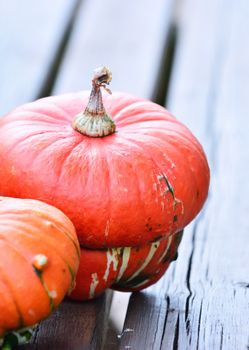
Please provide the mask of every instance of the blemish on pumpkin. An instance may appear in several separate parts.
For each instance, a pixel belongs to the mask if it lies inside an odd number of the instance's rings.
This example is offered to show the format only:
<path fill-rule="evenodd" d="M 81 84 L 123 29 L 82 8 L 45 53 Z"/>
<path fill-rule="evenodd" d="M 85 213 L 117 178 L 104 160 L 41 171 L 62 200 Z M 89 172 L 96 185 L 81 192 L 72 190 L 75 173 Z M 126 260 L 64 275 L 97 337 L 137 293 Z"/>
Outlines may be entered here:
<path fill-rule="evenodd" d="M 14 166 L 12 166 L 11 169 L 11 173 L 12 175 L 16 175 L 16 170 Z"/>
<path fill-rule="evenodd" d="M 28 312 L 28 313 L 30 316 L 34 316 L 35 314 L 34 310 L 33 309 L 29 309 Z"/>
<path fill-rule="evenodd" d="M 46 219 L 45 225 L 46 223 L 46 226 L 50 228 L 54 228 L 54 226 L 52 222 L 47 220 Z"/>
<path fill-rule="evenodd" d="M 35 269 L 39 271 L 43 271 L 43 270 L 47 264 L 48 262 L 48 257 L 43 254 L 37 254 L 33 259 L 33 260 L 32 264 Z"/>
<path fill-rule="evenodd" d="M 57 293 L 56 290 L 51 290 L 53 291 L 49 291 L 49 296 L 53 299 L 55 299 L 57 297 Z"/>
<path fill-rule="evenodd" d="M 158 184 L 156 183 L 154 183 L 152 187 L 153 189 L 153 191 L 157 191 L 157 188 Z"/>
<path fill-rule="evenodd" d="M 173 220 L 173 222 L 176 222 L 178 220 L 178 216 L 176 215 L 174 215 Z"/>
<path fill-rule="evenodd" d="M 89 294 L 89 298 L 91 299 L 93 298 L 95 294 L 95 290 L 97 286 L 99 283 L 98 277 L 97 273 L 92 273 L 91 275 L 92 281 L 90 287 Z"/>
<path fill-rule="evenodd" d="M 159 235 L 155 237 L 151 242 L 151 243 L 156 242 L 162 238 L 164 236 L 161 235 Z"/>
<path fill-rule="evenodd" d="M 107 220 L 105 229 L 104 233 L 105 237 L 108 237 L 110 225 L 110 221 L 108 220 Z"/>
<path fill-rule="evenodd" d="M 200 193 L 199 194 L 199 190 L 197 190 L 196 194 L 196 198 L 198 198 Z"/>

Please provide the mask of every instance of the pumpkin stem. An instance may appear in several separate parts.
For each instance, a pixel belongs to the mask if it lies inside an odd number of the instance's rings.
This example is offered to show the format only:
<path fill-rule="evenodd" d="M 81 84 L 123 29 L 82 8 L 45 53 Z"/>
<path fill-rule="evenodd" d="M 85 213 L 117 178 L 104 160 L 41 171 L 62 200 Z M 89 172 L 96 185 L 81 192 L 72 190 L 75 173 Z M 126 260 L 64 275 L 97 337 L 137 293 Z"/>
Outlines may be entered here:
<path fill-rule="evenodd" d="M 89 101 L 84 111 L 77 115 L 74 120 L 72 125 L 74 129 L 84 135 L 91 137 L 102 137 L 110 135 L 115 132 L 116 127 L 113 119 L 107 113 L 104 107 L 102 97 L 101 88 L 104 88 L 111 95 L 111 91 L 105 86 L 111 82 L 112 78 L 112 74 L 110 70 L 106 67 L 101 67 L 94 70 L 94 75 L 92 81 L 92 89 L 90 95 Z"/>

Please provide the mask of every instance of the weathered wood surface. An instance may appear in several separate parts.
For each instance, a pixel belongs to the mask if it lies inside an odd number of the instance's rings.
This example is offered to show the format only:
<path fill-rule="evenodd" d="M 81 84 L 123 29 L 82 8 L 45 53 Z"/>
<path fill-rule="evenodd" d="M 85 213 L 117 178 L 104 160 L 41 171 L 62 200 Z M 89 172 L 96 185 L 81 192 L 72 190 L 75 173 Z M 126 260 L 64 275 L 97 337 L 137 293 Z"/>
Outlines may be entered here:
<path fill-rule="evenodd" d="M 204 210 L 194 223 L 187 228 L 181 246 L 177 262 L 172 265 L 164 278 L 155 286 L 142 293 L 132 295 L 122 337 L 120 349 L 164 349 L 236 350 L 249 349 L 249 278 L 248 274 L 249 258 L 248 220 L 249 170 L 248 134 L 249 128 L 249 65 L 249 51 L 247 43 L 249 32 L 249 5 L 247 0 L 230 1 L 224 0 L 186 0 L 181 21 L 176 58 L 168 104 L 168 108 L 193 130 L 205 147 L 212 170 L 212 178 L 209 198 Z"/>
<path fill-rule="evenodd" d="M 0 115 L 4 114 L 16 106 L 34 99 L 39 96 L 49 78 L 48 75 L 53 67 L 62 43 L 66 38 L 72 20 L 79 5 L 79 0 L 73 0 L 69 1 L 65 0 L 45 0 L 34 3 L 32 0 L 12 0 L 10 1 L 0 1 L 0 13 L 1 17 L 0 28 L 0 75 L 1 79 L 0 90 L 1 101 L 0 108 Z"/>
<path fill-rule="evenodd" d="M 1 80 L 0 91 L 1 97 L 0 114 L 4 113 L 18 105 L 33 100 L 52 88 L 53 81 L 53 74 L 56 74 L 56 66 L 59 62 L 65 42 L 68 38 L 74 17 L 79 5 L 79 1 L 56 0 L 52 2 L 45 0 L 34 5 L 31 0 L 25 0 L 21 2 L 15 0 L 7 2 L 0 2 L 1 21 L 0 26 L 0 49 L 1 57 L 0 62 Z M 84 349 L 100 349 L 106 332 L 107 319 L 111 303 L 112 293 L 108 292 L 95 301 L 84 303 L 75 303 L 68 301 L 64 302 L 56 312 L 39 325 L 30 344 L 21 349 L 51 350 L 64 349 L 72 350 Z"/>
<path fill-rule="evenodd" d="M 53 93 L 57 94 L 70 91 L 89 89 L 92 76 L 92 70 L 102 64 L 107 64 L 113 72 L 113 81 L 110 89 L 126 91 L 149 98 L 157 98 L 158 91 L 164 88 L 167 83 L 166 76 L 161 82 L 159 76 L 160 72 L 167 69 L 168 61 L 164 56 L 171 51 L 171 27 L 174 10 L 175 0 L 166 1 L 140 0 L 135 2 L 131 0 L 118 3 L 114 0 L 108 0 L 104 2 L 100 0 L 85 0 L 81 10 L 78 14 L 72 35 L 55 83 Z M 118 338 L 114 336 L 116 330 L 112 329 L 107 335 L 105 349 L 116 349 L 118 345 Z"/>
<path fill-rule="evenodd" d="M 81 349 L 88 350 L 101 349 L 104 342 L 105 330 L 112 294 L 110 291 L 94 301 L 85 302 L 83 303 L 66 301 L 61 304 L 58 310 L 51 315 L 48 319 L 40 323 L 30 344 L 21 347 L 22 350 L 30 350 L 34 349 L 39 350 L 77 350 Z"/>
<path fill-rule="evenodd" d="M 129 0 L 125 1 L 107 0 L 85 0 L 78 15 L 73 34 L 61 68 L 63 72 L 57 79 L 54 92 L 59 93 L 74 90 L 84 90 L 89 89 L 92 77 L 92 70 L 101 65 L 110 66 L 113 74 L 112 90 L 125 91 L 148 98 L 154 97 L 155 90 L 160 82 L 159 73 L 163 68 L 165 54 L 169 49 L 169 40 L 171 24 L 174 8 L 175 0 Z"/>
<path fill-rule="evenodd" d="M 133 2 L 117 3 L 113 0 L 108 0 L 104 3 L 99 0 L 89 1 L 85 0 L 80 8 L 80 1 L 54 1 L 52 5 L 46 1 L 34 7 L 29 0 L 25 0 L 21 5 L 15 1 L 5 5 L 0 5 L 1 14 L 5 19 L 1 24 L 3 39 L 1 50 L 3 54 L 0 67 L 4 77 L 4 83 L 0 92 L 4 102 L 1 107 L 2 114 L 17 105 L 47 94 L 89 88 L 93 68 L 104 63 L 110 65 L 115 76 L 113 90 L 119 89 L 130 91 L 146 97 L 152 97 L 158 85 L 159 72 L 164 69 L 164 56 L 168 49 L 168 44 L 174 0 L 155 2 L 151 0 Z M 64 302 L 57 311 L 39 325 L 30 344 L 22 347 L 24 349 L 99 349 L 103 346 L 108 314 L 111 302 L 112 293 L 108 292 L 97 300 L 87 303 L 80 303 Z M 56 77 L 56 87 L 52 86 Z M 13 13 L 18 14 L 18 22 L 15 14 L 12 18 Z"/>

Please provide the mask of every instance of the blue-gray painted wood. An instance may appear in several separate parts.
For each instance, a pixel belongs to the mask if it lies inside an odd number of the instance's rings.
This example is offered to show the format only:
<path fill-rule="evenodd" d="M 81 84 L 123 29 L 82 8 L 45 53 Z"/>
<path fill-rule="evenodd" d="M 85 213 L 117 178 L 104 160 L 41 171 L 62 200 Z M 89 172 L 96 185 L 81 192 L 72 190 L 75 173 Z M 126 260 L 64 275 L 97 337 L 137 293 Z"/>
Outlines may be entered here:
<path fill-rule="evenodd" d="M 125 1 L 107 0 L 85 0 L 77 19 L 71 41 L 61 68 L 63 73 L 58 76 L 54 92 L 59 93 L 78 90 L 90 89 L 93 69 L 102 65 L 106 65 L 110 67 L 113 73 L 112 90 L 126 91 L 130 93 L 148 98 L 152 97 L 157 84 L 160 80 L 158 76 L 169 36 L 171 23 L 173 17 L 175 0 L 129 0 Z"/>
<path fill-rule="evenodd" d="M 63 39 L 64 33 L 69 22 L 78 0 L 55 0 L 51 1 L 47 0 L 43 0 L 35 3 L 31 0 L 11 0 L 9 1 L 0 1 L 0 75 L 1 79 L 0 88 L 0 115 L 4 114 L 18 105 L 32 100 L 39 96 L 41 90 L 46 82 L 48 73 L 53 63 L 58 49 Z"/>
<path fill-rule="evenodd" d="M 232 1 L 220 0 L 185 0 L 180 19 L 179 38 L 168 103 L 168 107 L 175 115 L 192 129 L 204 146 L 210 163 L 212 178 L 209 198 L 202 213 L 186 230 L 180 248 L 178 260 L 174 263 L 161 281 L 141 294 L 136 294 L 132 296 L 119 349 L 189 350 L 234 350 L 247 349 L 249 345 L 249 242 L 248 235 L 249 157 L 248 146 L 249 124 L 249 51 L 247 43 L 249 32 L 249 3 L 245 0 Z"/>

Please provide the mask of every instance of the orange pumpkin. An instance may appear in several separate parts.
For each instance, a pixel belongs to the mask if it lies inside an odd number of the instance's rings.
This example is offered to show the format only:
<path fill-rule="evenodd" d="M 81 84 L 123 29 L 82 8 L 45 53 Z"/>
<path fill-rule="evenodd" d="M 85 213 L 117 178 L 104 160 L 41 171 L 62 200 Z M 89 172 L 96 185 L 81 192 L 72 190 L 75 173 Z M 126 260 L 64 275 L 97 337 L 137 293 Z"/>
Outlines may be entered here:
<path fill-rule="evenodd" d="M 75 277 L 79 263 L 79 245 L 73 224 L 61 211 L 44 203 L 35 200 L 0 197 L 0 248 L 1 252 L 0 263 L 0 338 L 8 332 L 33 325 L 48 316 L 58 305 L 74 285 Z"/>
<path fill-rule="evenodd" d="M 17 108 L 0 121 L 0 194 L 17 197 L 34 198 L 42 200 L 57 207 L 67 214 L 74 224 L 83 250 L 82 265 L 82 281 L 86 271 L 92 282 L 83 287 L 90 293 L 91 286 L 97 283 L 93 276 L 98 275 L 98 281 L 103 281 L 102 291 L 106 283 L 104 278 L 98 270 L 98 263 L 108 262 L 108 251 L 118 247 L 120 252 L 118 260 L 121 261 L 123 248 L 132 247 L 132 252 L 129 266 L 133 271 L 140 266 L 138 260 L 145 259 L 150 250 L 151 242 L 159 242 L 166 250 L 168 238 L 180 231 L 195 217 L 202 207 L 207 195 L 209 183 L 209 170 L 206 158 L 201 145 L 187 128 L 162 107 L 149 101 L 122 93 L 104 94 L 102 103 L 101 87 L 105 88 L 111 79 L 110 71 L 105 68 L 95 71 L 90 101 L 88 91 L 45 98 Z M 153 259 L 154 267 L 149 269 L 151 277 L 159 268 Z M 135 255 L 135 249 L 144 249 L 143 255 Z M 93 254 L 89 265 L 84 257 L 88 257 Z M 99 288 L 102 283 L 98 282 Z"/>
<path fill-rule="evenodd" d="M 112 248 L 105 250 L 92 250 L 81 247 L 81 257 L 79 271 L 76 277 L 76 287 L 71 293 L 70 298 L 80 300 L 91 299 L 101 294 L 105 289 L 110 288 L 121 291 L 138 291 L 147 287 L 158 281 L 167 269 L 171 261 L 175 260 L 177 256 L 177 249 L 182 237 L 182 231 L 180 231 L 162 239 L 136 247 L 128 247 Z"/>

